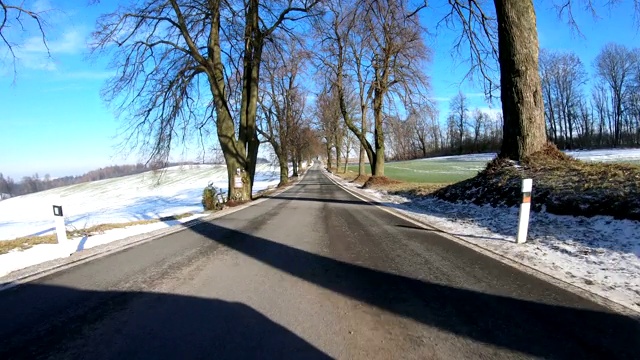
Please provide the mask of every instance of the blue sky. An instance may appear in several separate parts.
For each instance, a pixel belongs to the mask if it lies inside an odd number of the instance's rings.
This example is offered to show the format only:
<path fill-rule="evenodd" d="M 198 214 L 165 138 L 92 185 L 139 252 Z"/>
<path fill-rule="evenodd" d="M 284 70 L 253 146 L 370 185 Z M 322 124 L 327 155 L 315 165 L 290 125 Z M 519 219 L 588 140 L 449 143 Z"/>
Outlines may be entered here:
<path fill-rule="evenodd" d="M 0 171 L 16 179 L 38 172 L 41 176 L 47 173 L 54 177 L 80 174 L 89 170 L 112 164 L 132 163 L 142 160 L 134 154 L 126 157 L 117 150 L 120 123 L 100 99 L 99 92 L 105 80 L 110 74 L 106 67 L 108 59 L 87 59 L 87 39 L 99 14 L 113 10 L 116 2 L 102 1 L 96 5 L 89 5 L 89 1 L 40 0 L 26 2 L 41 10 L 57 9 L 47 13 L 47 32 L 51 54 L 50 59 L 34 31 L 20 38 L 22 46 L 15 49 L 19 59 L 15 81 L 6 47 L 0 45 L 0 95 L 2 111 L 0 117 Z M 544 48 L 577 52 L 589 73 L 594 58 L 605 43 L 613 41 L 632 47 L 637 45 L 639 39 L 634 22 L 632 5 L 628 1 L 611 11 L 600 9 L 600 19 L 596 21 L 585 11 L 574 9 L 583 37 L 570 29 L 554 10 L 552 1 L 537 1 L 536 5 L 540 44 Z M 446 116 L 449 107 L 448 100 L 460 90 L 467 94 L 471 107 L 489 108 L 483 97 L 481 87 L 462 80 L 467 65 L 451 54 L 454 33 L 442 30 L 427 41 L 434 51 L 433 61 L 426 70 L 432 81 L 432 96 L 436 101 L 442 117 Z M 423 14 L 430 28 L 443 9 L 436 8 L 433 13 Z M 183 156 L 178 150 L 175 160 L 189 159 L 189 154 Z M 499 103 L 494 103 L 493 108 L 499 108 Z"/>

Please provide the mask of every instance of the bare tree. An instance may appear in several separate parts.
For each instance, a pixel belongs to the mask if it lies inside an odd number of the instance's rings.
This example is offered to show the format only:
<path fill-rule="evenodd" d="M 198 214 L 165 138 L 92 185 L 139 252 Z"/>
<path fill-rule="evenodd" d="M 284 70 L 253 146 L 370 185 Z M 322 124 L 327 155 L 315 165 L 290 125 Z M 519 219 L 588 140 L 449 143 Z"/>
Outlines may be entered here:
<path fill-rule="evenodd" d="M 539 64 L 541 79 L 541 87 L 543 94 L 543 98 L 545 109 L 545 117 L 547 121 L 548 137 L 552 138 L 553 142 L 557 144 L 559 139 L 558 134 L 562 135 L 562 129 L 558 130 L 558 126 L 562 127 L 562 123 L 557 124 L 554 100 L 553 82 L 554 72 L 552 65 L 555 60 L 555 54 L 542 48 L 539 55 Z"/>
<path fill-rule="evenodd" d="M 505 116 L 502 146 L 500 156 L 518 160 L 542 148 L 546 143 L 545 123 L 540 78 L 538 71 L 538 41 L 535 12 L 532 0 L 494 0 L 494 9 L 483 8 L 483 1 L 477 0 L 464 1 L 460 0 L 449 0 L 452 10 L 444 19 L 447 24 L 459 23 L 462 27 L 461 34 L 456 43 L 456 48 L 461 49 L 463 44 L 468 44 L 469 55 L 465 57 L 471 64 L 469 76 L 479 73 L 484 81 L 486 94 L 491 98 L 497 86 L 494 77 L 496 59 L 499 64 L 500 82 L 500 95 Z M 488 12 L 495 9 L 495 13 Z"/>
<path fill-rule="evenodd" d="M 368 156 L 373 176 L 384 176 L 385 140 L 383 125 L 384 113 L 383 105 L 392 96 L 403 101 L 408 108 L 413 100 L 418 101 L 425 92 L 428 82 L 421 68 L 421 64 L 429 59 L 429 53 L 422 38 L 422 28 L 414 12 L 409 10 L 407 1 L 360 0 L 350 4 L 339 2 L 329 2 L 327 15 L 316 27 L 323 44 L 324 55 L 321 63 L 332 73 L 333 85 L 337 90 L 341 108 L 342 117 L 350 131 L 356 135 Z M 358 86 L 354 86 L 359 93 L 361 112 L 361 124 L 366 122 L 367 104 L 371 99 L 374 122 L 373 144 L 368 140 L 365 127 L 357 124 L 348 109 L 348 80 L 352 73 L 358 81 Z M 353 46 L 354 37 L 368 40 L 360 43 L 364 48 Z M 355 64 L 355 68 L 349 68 L 347 64 Z"/>
<path fill-rule="evenodd" d="M 468 108 L 466 96 L 461 92 L 460 92 L 451 99 L 450 105 L 450 109 L 452 117 L 453 117 L 456 130 L 458 150 L 459 155 L 463 153 L 463 149 L 464 139 L 466 133 L 466 129 L 468 122 Z"/>
<path fill-rule="evenodd" d="M 322 132 L 326 148 L 329 169 L 333 168 L 332 159 L 332 155 L 335 151 L 335 167 L 337 171 L 340 167 L 340 157 L 343 140 L 345 132 L 341 119 L 341 111 L 338 96 L 334 90 L 325 90 L 318 95 L 316 103 L 316 110 L 319 126 Z"/>
<path fill-rule="evenodd" d="M 610 103 L 605 85 L 602 81 L 595 84 L 592 89 L 591 98 L 591 102 L 595 109 L 598 119 L 598 145 L 602 146 L 606 144 L 605 136 L 607 132 L 613 133 L 607 129 L 613 129 L 610 107 Z"/>
<path fill-rule="evenodd" d="M 300 103 L 300 116 L 294 115 L 290 127 L 288 143 L 289 154 L 292 164 L 293 176 L 299 176 L 299 167 L 304 158 L 309 156 L 307 151 L 310 151 L 309 145 L 309 141 L 312 141 L 311 137 L 315 135 L 310 130 L 311 117 L 302 116 L 305 109 L 305 103 L 303 99 Z"/>
<path fill-rule="evenodd" d="M 595 60 L 594 64 L 597 74 L 608 86 L 611 96 L 613 115 L 613 147 L 621 145 L 622 124 L 625 99 L 627 95 L 627 91 L 634 75 L 633 72 L 636 68 L 638 60 L 637 55 L 635 52 L 622 45 L 611 43 L 605 45 Z"/>
<path fill-rule="evenodd" d="M 282 41 L 276 46 L 269 47 L 266 55 L 264 67 L 265 73 L 265 84 L 262 88 L 260 100 L 261 114 L 261 122 L 258 131 L 271 145 L 278 160 L 280 171 L 280 187 L 288 184 L 288 157 L 296 150 L 292 140 L 302 141 L 298 133 L 301 129 L 304 110 L 306 94 L 299 84 L 299 75 L 304 69 L 304 64 L 308 57 L 295 41 L 289 38 Z M 292 158 L 293 164 L 297 167 L 296 159 Z"/>
<path fill-rule="evenodd" d="M 473 112 L 471 119 L 472 121 L 473 137 L 474 151 L 479 151 L 479 147 L 482 133 L 485 126 L 486 119 L 486 115 L 480 109 L 476 108 Z"/>
<path fill-rule="evenodd" d="M 367 43 L 363 41 L 356 42 L 352 41 L 355 36 L 357 25 L 361 19 L 361 13 L 357 11 L 355 2 L 327 1 L 325 16 L 317 20 L 314 25 L 316 36 L 319 40 L 319 50 L 316 54 L 319 74 L 323 81 L 328 82 L 325 88 L 329 88 L 337 97 L 340 114 L 347 126 L 358 138 L 368 157 L 373 172 L 375 166 L 374 149 L 368 141 L 367 137 L 366 122 L 367 103 L 370 98 L 363 95 L 363 91 L 368 85 L 368 77 L 362 69 L 365 61 L 364 57 L 370 53 Z M 358 78 L 360 107 L 361 107 L 361 125 L 360 129 L 355 123 L 354 114 L 351 110 L 348 91 L 349 85 L 346 79 L 347 66 L 354 58 L 359 62 L 355 64 Z M 364 162 L 361 156 L 359 170 L 359 174 L 363 175 L 362 166 Z M 350 59 L 349 44 L 354 57 Z M 367 93 L 372 94 L 372 88 Z M 356 48 L 355 43 L 360 44 Z"/>
<path fill-rule="evenodd" d="M 540 67 L 545 103 L 545 116 L 549 125 L 549 130 L 555 143 L 565 148 L 573 148 L 575 139 L 579 134 L 575 131 L 578 125 L 582 92 L 582 86 L 586 81 L 586 73 L 582 63 L 575 53 L 554 52 L 542 50 L 540 58 Z"/>
<path fill-rule="evenodd" d="M 413 109 L 411 112 L 408 119 L 414 131 L 416 151 L 420 154 L 421 157 L 426 157 L 431 150 L 437 151 L 439 147 L 441 134 L 440 126 L 438 120 L 437 110 L 431 107 L 427 107 L 419 110 Z"/>
<path fill-rule="evenodd" d="M 411 101 L 420 97 L 420 90 L 427 87 L 428 81 L 425 75 L 418 67 L 421 63 L 430 59 L 430 54 L 422 38 L 422 27 L 415 16 L 410 16 L 411 12 L 406 1 L 372 1 L 366 5 L 365 24 L 369 25 L 369 30 L 372 35 L 372 48 L 374 55 L 372 64 L 373 70 L 373 101 L 372 106 L 374 121 L 374 141 L 376 153 L 374 176 L 384 176 L 384 134 L 382 130 L 383 124 L 383 103 L 388 96 L 394 94 L 403 99 Z"/>
<path fill-rule="evenodd" d="M 22 33 L 27 31 L 26 21 L 34 23 L 37 28 L 43 44 L 47 50 L 48 55 L 50 55 L 47 38 L 44 28 L 45 24 L 44 15 L 45 11 L 41 11 L 27 7 L 24 1 L 0 0 L 0 39 L 2 43 L 7 49 L 11 55 L 14 77 L 14 81 L 17 73 L 17 60 L 19 60 L 14 50 L 14 48 L 20 44 L 11 38 L 15 34 L 16 30 Z"/>
<path fill-rule="evenodd" d="M 0 194 L 10 194 L 10 190 L 8 182 L 4 177 L 2 173 L 0 173 Z"/>
<path fill-rule="evenodd" d="M 322 153 L 321 135 L 320 132 L 313 128 L 310 117 L 303 120 L 303 125 L 300 130 L 300 136 L 301 140 L 297 152 L 299 155 L 299 161 L 305 160 L 309 165 L 313 159 Z"/>
<path fill-rule="evenodd" d="M 113 52 L 112 66 L 119 71 L 104 87 L 103 96 L 109 102 L 117 105 L 118 111 L 130 114 L 127 143 L 146 150 L 150 159 L 167 159 L 174 142 L 187 139 L 190 133 L 214 123 L 227 167 L 230 199 L 251 200 L 259 143 L 256 121 L 260 69 L 265 42 L 278 30 L 289 31 L 287 23 L 306 15 L 317 1 L 295 0 L 271 2 L 267 5 L 259 0 L 237 1 L 210 0 L 206 1 L 188 1 L 170 0 L 163 2 L 145 0 L 100 17 L 93 35 L 94 53 Z M 238 172 L 242 177 L 243 188 L 235 189 L 234 177 Z"/>
<path fill-rule="evenodd" d="M 538 55 L 539 50 L 535 11 L 532 0 L 495 0 L 498 29 L 498 42 L 500 70 L 500 84 L 502 107 L 504 117 L 503 140 L 500 156 L 516 160 L 521 160 L 527 156 L 541 149 L 547 142 L 540 76 L 538 70 Z"/>
<path fill-rule="evenodd" d="M 359 144 L 358 140 L 353 133 L 349 132 L 346 132 L 345 135 L 343 154 L 344 154 L 344 172 L 346 173 L 348 169 L 348 165 L 351 153 L 354 149 L 354 145 Z"/>

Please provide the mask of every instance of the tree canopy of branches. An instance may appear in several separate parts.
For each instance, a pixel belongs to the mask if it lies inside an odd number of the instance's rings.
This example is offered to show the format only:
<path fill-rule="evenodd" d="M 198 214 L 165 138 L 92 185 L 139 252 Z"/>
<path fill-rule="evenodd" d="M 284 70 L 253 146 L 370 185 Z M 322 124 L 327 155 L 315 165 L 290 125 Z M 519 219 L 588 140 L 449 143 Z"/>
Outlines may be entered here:
<path fill-rule="evenodd" d="M 334 87 L 333 89 L 326 89 L 319 94 L 316 101 L 316 115 L 318 119 L 318 126 L 321 132 L 324 142 L 327 159 L 327 164 L 329 169 L 333 168 L 332 159 L 333 150 L 335 150 L 335 168 L 338 169 L 343 142 L 345 135 L 345 128 L 341 119 L 341 111 L 337 92 Z"/>
<path fill-rule="evenodd" d="M 543 49 L 540 53 L 540 69 L 545 108 L 545 114 L 549 130 L 549 134 L 554 143 L 565 142 L 569 148 L 573 147 L 574 134 L 579 122 L 579 110 L 582 92 L 582 86 L 586 81 L 586 73 L 583 65 L 579 58 L 573 53 L 560 53 L 548 51 Z"/>
<path fill-rule="evenodd" d="M 258 131 L 271 145 L 278 160 L 280 171 L 280 186 L 286 185 L 288 181 L 288 160 L 292 159 L 294 175 L 297 175 L 299 148 L 304 145 L 305 140 L 302 136 L 303 124 L 306 101 L 306 93 L 300 84 L 300 77 L 304 71 L 305 63 L 308 59 L 308 55 L 294 39 L 287 38 L 288 41 L 280 41 L 277 46 L 267 46 L 264 64 L 264 85 L 261 89 L 260 106 L 260 114 L 261 122 Z"/>
<path fill-rule="evenodd" d="M 183 141 L 207 127 L 215 126 L 228 171 L 229 199 L 246 200 L 251 199 L 259 142 L 256 122 L 260 69 L 265 42 L 270 40 L 276 31 L 291 31 L 288 24 L 307 15 L 317 2 L 304 0 L 268 1 L 172 0 L 162 1 L 144 0 L 100 17 L 93 35 L 94 53 L 112 53 L 112 67 L 117 69 L 117 75 L 106 83 L 102 96 L 120 112 L 128 115 L 127 143 L 146 152 L 150 159 L 167 159 L 172 148 L 177 141 Z M 243 188 L 234 188 L 235 175 L 242 176 Z"/>
<path fill-rule="evenodd" d="M 613 146 L 619 146 L 622 141 L 622 135 L 624 126 L 623 121 L 627 119 L 627 131 L 632 130 L 629 125 L 633 126 L 632 116 L 625 116 L 625 109 L 631 115 L 637 111 L 638 97 L 637 93 L 640 88 L 640 49 L 630 49 L 620 44 L 608 43 L 601 51 L 596 58 L 594 65 L 597 75 L 609 90 L 612 109 Z M 635 120 L 635 127 L 637 130 L 640 124 Z"/>

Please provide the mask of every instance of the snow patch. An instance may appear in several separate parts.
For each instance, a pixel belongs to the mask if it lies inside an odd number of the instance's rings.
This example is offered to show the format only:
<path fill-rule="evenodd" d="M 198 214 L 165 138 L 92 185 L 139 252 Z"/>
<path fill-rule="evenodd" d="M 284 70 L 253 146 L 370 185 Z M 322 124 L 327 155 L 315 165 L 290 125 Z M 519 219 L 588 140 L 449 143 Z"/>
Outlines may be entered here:
<path fill-rule="evenodd" d="M 640 161 L 640 149 L 603 149 L 599 150 L 585 150 L 565 151 L 566 154 L 583 161 L 610 162 Z M 480 154 L 473 154 L 446 156 L 420 159 L 415 161 L 449 161 L 472 162 L 488 162 L 494 159 L 498 155 L 495 153 L 482 153 Z"/>
<path fill-rule="evenodd" d="M 52 212 L 52 205 L 62 205 L 67 226 L 71 229 L 81 229 L 100 224 L 117 223 L 154 219 L 178 214 L 202 212 L 201 198 L 203 189 L 211 182 L 223 191 L 227 191 L 227 178 L 226 167 L 221 165 L 190 165 L 171 167 L 156 173 L 150 172 L 118 178 L 79 184 L 12 198 L 0 202 L 0 240 L 8 240 L 23 236 L 50 234 L 54 232 L 54 222 Z M 279 183 L 279 169 L 267 164 L 257 165 L 254 187 L 254 191 L 263 190 Z"/>

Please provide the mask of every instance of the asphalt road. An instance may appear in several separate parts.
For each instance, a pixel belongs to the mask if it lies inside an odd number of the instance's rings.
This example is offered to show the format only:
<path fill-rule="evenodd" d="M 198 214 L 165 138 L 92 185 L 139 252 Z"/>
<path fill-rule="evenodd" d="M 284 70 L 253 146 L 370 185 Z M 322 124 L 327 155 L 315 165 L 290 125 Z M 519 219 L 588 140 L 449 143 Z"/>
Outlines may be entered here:
<path fill-rule="evenodd" d="M 640 358 L 640 325 L 636 321 L 614 313 L 559 288 L 496 261 L 358 200 L 328 180 L 319 170 L 310 170 L 305 179 L 292 189 L 249 208 L 0 293 L 0 359 L 24 358 L 101 359 L 264 359 L 268 358 L 319 359 L 434 359 L 521 358 L 586 359 Z"/>

